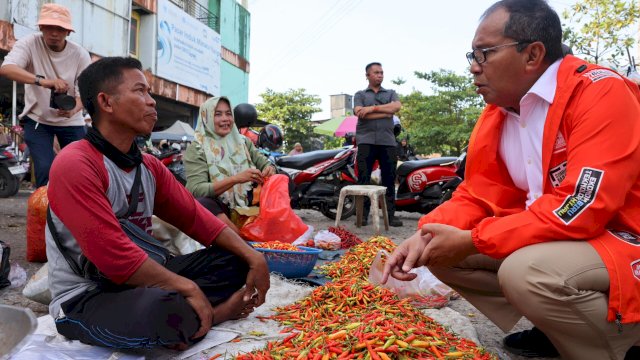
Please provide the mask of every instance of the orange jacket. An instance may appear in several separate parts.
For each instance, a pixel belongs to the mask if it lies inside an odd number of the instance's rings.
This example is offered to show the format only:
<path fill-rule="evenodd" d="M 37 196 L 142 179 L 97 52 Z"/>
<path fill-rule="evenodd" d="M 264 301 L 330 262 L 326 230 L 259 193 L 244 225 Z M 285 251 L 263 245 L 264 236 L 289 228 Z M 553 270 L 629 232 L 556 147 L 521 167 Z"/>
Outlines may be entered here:
<path fill-rule="evenodd" d="M 608 320 L 627 323 L 640 321 L 640 236 L 640 156 L 640 94 L 639 87 L 610 70 L 591 65 L 573 56 L 566 56 L 559 69 L 556 95 L 549 109 L 544 129 L 542 151 L 543 195 L 525 209 L 526 193 L 515 186 L 498 152 L 502 126 L 505 116 L 497 106 L 488 105 L 477 122 L 470 139 L 465 180 L 457 189 L 451 200 L 419 219 L 419 228 L 426 223 L 444 223 L 463 229 L 471 229 L 474 244 L 480 252 L 495 258 L 502 258 L 527 245 L 558 240 L 588 240 L 602 258 L 610 275 L 610 287 Z"/>

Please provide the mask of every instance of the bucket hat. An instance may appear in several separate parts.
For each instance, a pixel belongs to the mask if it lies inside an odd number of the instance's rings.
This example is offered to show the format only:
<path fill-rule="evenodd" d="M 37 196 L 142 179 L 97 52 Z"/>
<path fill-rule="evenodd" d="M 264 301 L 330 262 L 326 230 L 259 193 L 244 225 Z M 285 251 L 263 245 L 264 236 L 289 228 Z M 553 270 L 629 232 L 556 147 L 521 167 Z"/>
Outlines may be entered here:
<path fill-rule="evenodd" d="M 47 3 L 42 6 L 39 19 L 37 24 L 39 26 L 43 25 L 56 26 L 63 28 L 70 31 L 74 31 L 72 24 L 71 15 L 68 9 L 65 7 L 57 4 Z"/>

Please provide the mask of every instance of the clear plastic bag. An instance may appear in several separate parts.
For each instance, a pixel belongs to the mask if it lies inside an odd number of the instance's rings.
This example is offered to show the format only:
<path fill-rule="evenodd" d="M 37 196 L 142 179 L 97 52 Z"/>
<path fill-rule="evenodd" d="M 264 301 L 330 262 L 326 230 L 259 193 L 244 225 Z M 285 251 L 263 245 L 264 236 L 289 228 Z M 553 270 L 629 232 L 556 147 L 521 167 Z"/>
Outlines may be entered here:
<path fill-rule="evenodd" d="M 401 298 L 418 296 L 427 297 L 435 295 L 444 297 L 445 299 L 449 300 L 455 291 L 435 277 L 426 267 L 414 268 L 409 272 L 417 274 L 416 278 L 410 281 L 403 281 L 390 277 L 385 285 L 381 285 L 382 276 L 384 268 L 384 264 L 383 257 L 386 258 L 390 255 L 385 251 L 381 249 L 377 254 L 371 266 L 369 276 L 369 282 L 375 285 L 380 285 L 393 291 Z"/>
<path fill-rule="evenodd" d="M 339 236 L 327 230 L 321 230 L 315 235 L 314 240 L 315 246 L 320 249 L 329 250 L 339 250 L 341 247 L 341 240 Z"/>
<path fill-rule="evenodd" d="M 12 263 L 11 266 L 8 278 L 11 283 L 10 288 L 18 288 L 26 284 L 27 278 L 27 274 L 24 268 L 22 268 L 18 263 Z"/>
<path fill-rule="evenodd" d="M 51 293 L 49 289 L 48 276 L 48 263 L 45 263 L 29 280 L 23 290 L 22 294 L 29 299 L 43 304 L 47 305 L 51 302 L 52 298 Z"/>
<path fill-rule="evenodd" d="M 314 246 L 313 236 L 314 228 L 312 225 L 308 225 L 309 228 L 299 237 L 291 244 L 298 246 L 298 245 L 303 246 Z"/>

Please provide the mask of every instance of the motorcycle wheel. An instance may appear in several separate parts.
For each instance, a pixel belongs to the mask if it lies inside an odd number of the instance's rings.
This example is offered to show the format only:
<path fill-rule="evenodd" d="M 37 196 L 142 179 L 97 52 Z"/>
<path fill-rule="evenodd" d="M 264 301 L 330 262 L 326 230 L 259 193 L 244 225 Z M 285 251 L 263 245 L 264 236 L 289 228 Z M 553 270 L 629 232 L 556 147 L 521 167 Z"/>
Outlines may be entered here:
<path fill-rule="evenodd" d="M 355 200 L 354 195 L 345 197 L 343 209 L 341 216 L 341 220 L 344 220 L 354 215 L 356 211 Z M 320 208 L 320 212 L 324 215 L 330 219 L 335 220 L 337 215 L 337 208 L 331 208 L 326 204 Z M 339 198 L 340 188 L 338 188 L 335 196 Z"/>
<path fill-rule="evenodd" d="M 0 198 L 6 198 L 15 195 L 19 190 L 19 183 L 17 178 L 10 172 L 8 168 L 4 167 L 0 167 Z"/>

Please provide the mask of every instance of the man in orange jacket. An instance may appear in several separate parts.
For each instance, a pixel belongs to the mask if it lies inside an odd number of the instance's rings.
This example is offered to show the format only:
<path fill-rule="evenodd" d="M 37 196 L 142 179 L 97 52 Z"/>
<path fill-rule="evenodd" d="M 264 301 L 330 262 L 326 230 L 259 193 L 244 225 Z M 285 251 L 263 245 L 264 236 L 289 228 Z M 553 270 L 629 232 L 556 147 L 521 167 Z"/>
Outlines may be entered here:
<path fill-rule="evenodd" d="M 567 359 L 621 359 L 639 355 L 640 333 L 640 215 L 640 93 L 637 86 L 611 70 L 586 63 L 571 55 L 563 56 L 561 45 L 562 30 L 558 16 L 544 0 L 501 0 L 484 12 L 472 43 L 472 51 L 467 54 L 477 91 L 488 104 L 478 121 L 470 139 L 465 180 L 454 194 L 452 199 L 421 219 L 418 232 L 399 246 L 386 263 L 384 281 L 390 276 L 408 281 L 416 276 L 408 272 L 413 268 L 426 265 L 438 277 L 456 290 L 504 331 L 508 330 L 524 315 L 535 325 L 534 329 L 506 336 L 504 343 L 506 349 L 521 356 L 538 357 L 562 356 Z"/>

